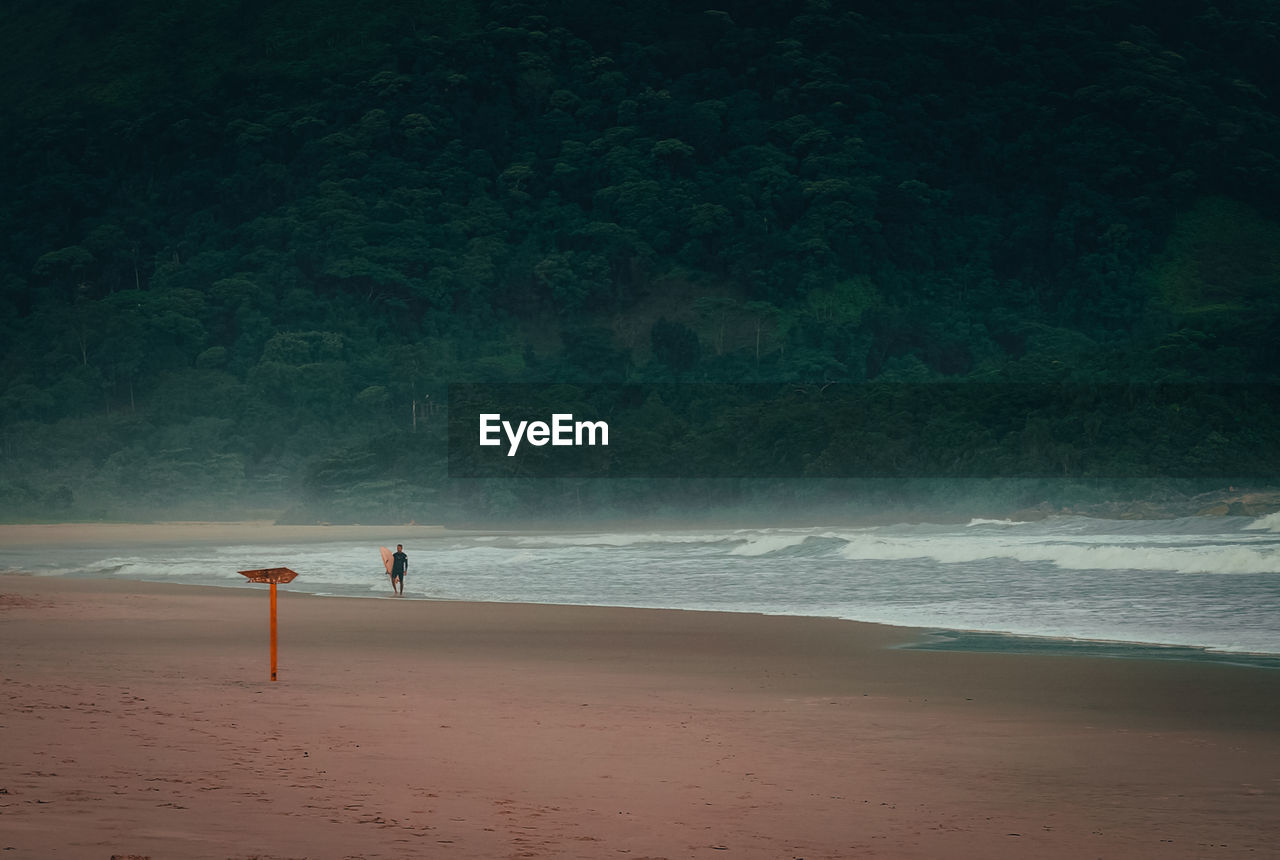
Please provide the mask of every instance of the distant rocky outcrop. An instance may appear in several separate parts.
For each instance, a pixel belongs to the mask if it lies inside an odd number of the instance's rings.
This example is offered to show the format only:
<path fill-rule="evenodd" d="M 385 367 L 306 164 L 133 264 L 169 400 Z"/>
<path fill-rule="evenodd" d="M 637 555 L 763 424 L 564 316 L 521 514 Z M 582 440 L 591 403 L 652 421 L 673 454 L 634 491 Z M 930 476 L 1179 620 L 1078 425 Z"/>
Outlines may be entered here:
<path fill-rule="evenodd" d="M 1234 495 L 1211 500 L 1196 512 L 1196 516 L 1263 516 L 1280 511 L 1280 492 L 1255 492 Z"/>
<path fill-rule="evenodd" d="M 1222 490 L 1186 496 L 1169 495 L 1156 499 L 1135 499 L 1083 505 L 1057 506 L 1047 502 L 1015 512 L 1010 517 L 1019 520 L 1038 520 L 1055 515 L 1072 515 L 1111 519 L 1170 519 L 1193 516 L 1213 517 L 1230 516 L 1261 517 L 1280 511 L 1280 490 L 1258 490 L 1244 491 L 1234 488 L 1227 488 Z"/>

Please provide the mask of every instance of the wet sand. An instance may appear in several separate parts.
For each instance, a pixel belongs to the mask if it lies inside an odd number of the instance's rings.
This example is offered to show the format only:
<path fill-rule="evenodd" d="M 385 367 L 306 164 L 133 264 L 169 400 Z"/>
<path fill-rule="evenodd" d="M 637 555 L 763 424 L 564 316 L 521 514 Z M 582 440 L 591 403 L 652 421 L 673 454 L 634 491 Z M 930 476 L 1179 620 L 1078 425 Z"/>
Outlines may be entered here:
<path fill-rule="evenodd" d="M 280 681 L 268 681 L 266 587 L 210 588 L 102 580 L 0 576 L 0 846 L 1 856 L 91 858 L 133 854 L 158 858 L 850 858 L 1179 858 L 1271 856 L 1280 840 L 1280 671 L 1182 662 L 900 650 L 916 631 L 832 620 L 671 611 L 314 597 L 280 591 Z"/>

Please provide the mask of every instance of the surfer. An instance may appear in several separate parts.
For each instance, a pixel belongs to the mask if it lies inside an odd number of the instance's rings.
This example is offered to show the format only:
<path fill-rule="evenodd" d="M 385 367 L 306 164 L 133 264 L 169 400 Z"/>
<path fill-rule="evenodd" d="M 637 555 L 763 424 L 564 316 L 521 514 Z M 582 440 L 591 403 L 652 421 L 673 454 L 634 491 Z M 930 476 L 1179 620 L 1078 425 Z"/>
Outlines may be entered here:
<path fill-rule="evenodd" d="M 392 564 L 390 572 L 393 588 L 393 592 L 398 594 L 398 596 L 403 596 L 404 578 L 408 563 L 407 555 L 403 551 L 403 545 L 397 544 L 396 551 L 392 557 Z"/>

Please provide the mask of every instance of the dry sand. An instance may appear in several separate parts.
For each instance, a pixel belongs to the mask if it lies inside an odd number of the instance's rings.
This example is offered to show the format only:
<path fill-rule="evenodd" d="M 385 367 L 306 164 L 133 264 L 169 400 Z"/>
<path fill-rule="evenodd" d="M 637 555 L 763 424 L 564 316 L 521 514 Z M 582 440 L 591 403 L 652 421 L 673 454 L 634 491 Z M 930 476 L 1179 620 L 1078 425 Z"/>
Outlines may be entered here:
<path fill-rule="evenodd" d="M 1280 671 L 1189 663 L 909 651 L 888 647 L 911 639 L 912 631 L 830 620 L 687 612 L 311 597 L 281 591 L 280 681 L 268 681 L 266 586 L 221 589 L 7 575 L 0 584 L 0 858 L 148 856 L 152 858 L 806 858 L 1164 858 L 1277 857 L 1280 830 Z"/>
<path fill-rule="evenodd" d="M 338 525 L 276 525 L 267 520 L 246 522 L 166 522 L 145 524 L 119 523 L 43 524 L 0 524 L 0 547 L 12 547 L 84 545 L 175 544 L 181 545 L 238 543 L 255 544 L 338 541 L 385 541 L 389 528 L 385 526 Z M 413 540 L 438 537 L 449 533 L 444 527 L 431 525 L 396 525 L 394 533 Z"/>

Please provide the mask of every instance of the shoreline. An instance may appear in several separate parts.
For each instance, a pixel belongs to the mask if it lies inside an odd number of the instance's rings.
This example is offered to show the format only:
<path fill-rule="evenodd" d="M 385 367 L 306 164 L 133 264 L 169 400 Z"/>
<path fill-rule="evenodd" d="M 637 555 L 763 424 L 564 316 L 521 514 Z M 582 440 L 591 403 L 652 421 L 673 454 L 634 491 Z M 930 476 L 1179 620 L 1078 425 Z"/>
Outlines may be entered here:
<path fill-rule="evenodd" d="M 946 652 L 1005 653 L 1033 656 L 1085 657 L 1097 659 L 1145 660 L 1219 664 L 1265 670 L 1280 670 L 1280 653 L 1252 651 L 1233 651 L 1201 645 L 1039 635 L 953 628 L 917 628 L 924 634 L 921 640 L 896 647 L 911 650 Z"/>
<path fill-rule="evenodd" d="M 770 618 L 817 619 L 883 628 L 910 633 L 911 639 L 894 646 L 899 649 L 921 651 L 960 651 L 977 654 L 1018 654 L 1030 657 L 1078 657 L 1133 660 L 1172 660 L 1176 662 L 1222 664 L 1269 671 L 1280 669 L 1280 651 L 1251 651 L 1222 649 L 1207 645 L 1115 639 L 1102 639 L 956 627 L 901 625 L 888 622 L 814 614 L 758 612 L 754 610 L 713 609 L 621 604 L 585 603 L 544 603 L 516 600 L 479 600 L 428 595 L 407 595 L 403 603 L 438 603 L 632 610 L 639 612 L 682 612 Z M 117 581 L 198 589 L 242 590 L 247 582 L 181 582 L 156 578 L 121 578 L 63 573 L 55 575 L 10 569 L 0 572 L 0 581 L 9 576 L 30 577 L 51 580 Z M 343 600 L 389 600 L 388 594 L 342 594 L 319 591 L 293 591 L 308 598 Z"/>
<path fill-rule="evenodd" d="M 469 599 L 409 595 L 403 600 L 442 603 L 559 607 L 734 615 L 765 618 L 816 619 L 868 626 L 910 634 L 914 638 L 890 647 L 920 651 L 1013 654 L 1031 656 L 1078 657 L 1143 661 L 1151 660 L 1219 664 L 1262 670 L 1280 670 L 1280 652 L 1226 650 L 1204 645 L 1046 635 L 935 626 L 922 627 L 838 616 L 615 604 L 547 603 L 528 601 L 482 601 Z M 313 592 L 303 592 L 299 595 L 321 599 L 356 600 L 392 600 L 388 595 L 361 595 Z M 245 583 L 213 584 L 169 583 L 175 585 L 200 588 L 241 588 Z M 138 583 L 167 584 L 161 580 L 133 580 Z M 13 575 L 38 576 L 19 572 Z"/>
<path fill-rule="evenodd" d="M 1251 669 L 1280 670 L 1280 652 L 1237 651 L 1215 648 L 1207 645 L 1090 638 L 936 626 L 918 626 L 837 616 L 619 604 L 555 603 L 528 601 L 488 601 L 425 595 L 394 598 L 386 594 L 350 594 L 294 591 L 298 597 L 361 601 L 378 601 L 390 599 L 406 602 L 621 610 L 625 611 L 718 614 L 765 618 L 816 619 L 908 632 L 913 638 L 891 647 L 912 651 L 977 653 L 1149 661 L 1169 661 L 1228 665 Z M 0 570 L 0 583 L 6 577 L 27 577 L 50 580 L 114 581 L 197 589 L 242 590 L 248 583 L 230 581 L 223 583 L 188 583 L 158 579 L 116 578 L 79 574 L 42 574 L 19 570 Z"/>
<path fill-rule="evenodd" d="M 386 542 L 393 539 L 428 541 L 459 537 L 527 535 L 534 532 L 496 530 L 464 531 L 437 525 L 419 525 L 394 527 L 351 525 L 282 526 L 262 520 L 239 522 L 180 521 L 148 523 L 94 523 L 0 524 L 0 547 L 26 551 L 44 547 L 195 546 L 248 544 L 265 546 L 294 543 Z M 1099 656 L 1111 659 L 1160 660 L 1237 665 L 1257 669 L 1280 669 L 1280 652 L 1236 651 L 1204 644 L 1085 638 L 1063 635 L 984 630 L 933 625 L 924 626 L 830 616 L 799 614 L 784 617 L 823 618 L 911 631 L 916 638 L 900 647 L 908 650 L 1066 656 Z M 580 604 L 592 606 L 698 612 L 729 612 L 737 614 L 772 616 L 778 613 L 618 604 Z M 131 581 L 166 583 L 187 587 L 238 588 L 244 584 L 238 581 L 189 583 L 155 579 L 139 579 Z M 310 593 L 316 596 L 358 599 L 380 599 L 378 594 Z M 48 574 L 10 569 L 0 575 L 27 575 L 43 578 Z M 409 601 L 457 600 L 426 595 L 409 597 Z M 69 573 L 56 575 L 92 579 L 96 576 Z M 520 605 L 578 605 L 529 603 Z M 569 534 L 596 534 L 570 530 Z"/>

